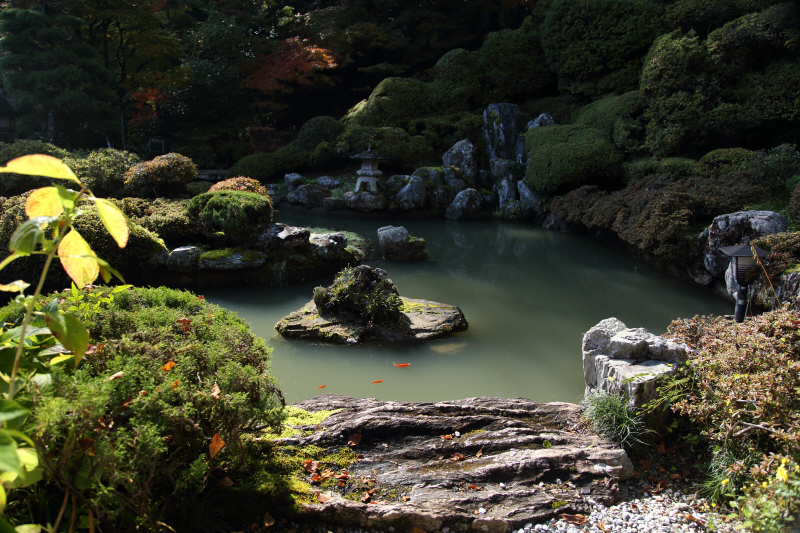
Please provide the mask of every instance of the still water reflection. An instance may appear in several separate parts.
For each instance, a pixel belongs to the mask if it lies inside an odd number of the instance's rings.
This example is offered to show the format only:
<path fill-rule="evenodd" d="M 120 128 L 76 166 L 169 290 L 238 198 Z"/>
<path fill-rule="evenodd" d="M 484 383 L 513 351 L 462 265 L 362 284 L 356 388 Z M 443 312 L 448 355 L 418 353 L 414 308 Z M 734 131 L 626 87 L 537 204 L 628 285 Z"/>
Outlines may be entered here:
<path fill-rule="evenodd" d="M 631 327 L 643 327 L 661 335 L 672 319 L 700 314 L 722 314 L 730 312 L 730 303 L 658 272 L 609 247 L 581 237 L 556 233 L 526 225 L 492 222 L 414 221 L 406 220 L 393 223 L 405 226 L 413 236 L 425 237 L 430 260 L 423 263 L 395 263 L 373 258 L 366 263 L 386 270 L 403 296 L 428 299 L 460 306 L 470 324 L 467 332 L 413 346 L 379 342 L 356 346 L 334 346 L 313 342 L 281 339 L 273 329 L 276 322 L 311 299 L 314 285 L 330 285 L 332 278 L 280 288 L 250 287 L 203 290 L 207 300 L 237 312 L 274 349 L 272 366 L 289 403 L 326 393 L 404 401 L 436 401 L 486 395 L 529 398 L 538 401 L 577 401 L 583 390 L 581 343 L 583 333 L 604 318 L 617 317 Z M 377 243 L 377 228 L 391 224 L 387 221 L 332 219 L 278 213 L 278 220 L 289 224 L 335 228 L 357 232 Z M 411 363 L 407 368 L 394 367 L 394 363 Z"/>

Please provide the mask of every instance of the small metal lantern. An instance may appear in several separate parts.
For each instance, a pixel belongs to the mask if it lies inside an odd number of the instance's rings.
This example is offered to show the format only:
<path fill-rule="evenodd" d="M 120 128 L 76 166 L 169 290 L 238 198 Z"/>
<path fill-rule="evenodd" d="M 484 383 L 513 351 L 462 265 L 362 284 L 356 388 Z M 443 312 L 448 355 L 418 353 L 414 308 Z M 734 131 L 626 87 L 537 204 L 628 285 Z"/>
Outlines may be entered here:
<path fill-rule="evenodd" d="M 733 271 L 734 277 L 739 285 L 736 298 L 736 303 L 734 319 L 739 323 L 743 322 L 745 316 L 748 284 L 748 275 L 750 270 L 758 266 L 758 262 L 756 258 L 765 258 L 769 252 L 746 243 L 744 244 L 726 247 L 721 247 L 720 251 L 731 257 Z"/>

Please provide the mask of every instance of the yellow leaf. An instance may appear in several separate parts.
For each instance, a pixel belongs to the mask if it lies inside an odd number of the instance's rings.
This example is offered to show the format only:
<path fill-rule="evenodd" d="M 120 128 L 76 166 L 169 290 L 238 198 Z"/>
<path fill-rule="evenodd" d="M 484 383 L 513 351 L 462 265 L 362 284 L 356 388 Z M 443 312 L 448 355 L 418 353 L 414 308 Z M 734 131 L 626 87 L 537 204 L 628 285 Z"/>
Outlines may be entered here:
<path fill-rule="evenodd" d="M 51 359 L 49 365 L 53 366 L 70 361 L 74 360 L 74 354 L 66 354 L 60 355 L 55 357 Z"/>
<path fill-rule="evenodd" d="M 84 286 L 93 282 L 97 279 L 100 269 L 96 259 L 96 255 L 84 238 L 73 228 L 62 240 L 59 245 L 58 251 L 58 255 L 63 266 L 66 272 L 79 288 L 83 288 Z"/>
<path fill-rule="evenodd" d="M 9 161 L 6 167 L 0 167 L 0 172 L 4 172 L 47 177 L 70 180 L 80 184 L 79 180 L 69 167 L 60 160 L 52 156 L 39 154 L 25 156 Z"/>
<path fill-rule="evenodd" d="M 38 216 L 57 217 L 62 213 L 63 208 L 59 200 L 58 190 L 54 187 L 45 187 L 33 191 L 26 201 L 25 210 L 29 218 L 33 218 Z"/>
<path fill-rule="evenodd" d="M 116 242 L 119 248 L 124 248 L 128 242 L 129 230 L 126 217 L 122 211 L 115 205 L 108 200 L 95 198 L 98 213 L 104 225 Z"/>

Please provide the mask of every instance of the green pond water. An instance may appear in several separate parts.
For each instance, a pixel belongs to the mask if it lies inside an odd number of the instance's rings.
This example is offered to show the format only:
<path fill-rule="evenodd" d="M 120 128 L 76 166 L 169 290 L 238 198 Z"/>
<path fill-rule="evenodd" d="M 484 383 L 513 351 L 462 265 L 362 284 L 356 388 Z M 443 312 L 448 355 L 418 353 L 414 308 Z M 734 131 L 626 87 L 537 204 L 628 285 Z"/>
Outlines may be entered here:
<path fill-rule="evenodd" d="M 427 299 L 459 306 L 469 322 L 469 330 L 442 339 L 409 345 L 379 342 L 347 346 L 280 338 L 273 327 L 282 317 L 310 302 L 315 285 L 329 285 L 334 277 L 283 287 L 245 287 L 202 289 L 203 294 L 210 301 L 238 313 L 274 349 L 272 368 L 289 403 L 326 393 L 400 401 L 436 401 L 481 396 L 523 397 L 538 401 L 578 402 L 583 390 L 581 344 L 583 333 L 605 318 L 617 317 L 631 327 L 643 327 L 654 333 L 663 334 L 672 319 L 697 315 L 732 313 L 733 304 L 659 272 L 617 250 L 583 237 L 552 232 L 531 225 L 491 222 L 353 220 L 277 214 L 278 221 L 294 225 L 326 227 L 357 232 L 369 238 L 377 247 L 377 228 L 388 225 L 405 226 L 412 235 L 425 238 L 429 257 L 428 262 L 400 263 L 371 258 L 364 263 L 385 269 L 403 296 Z M 404 369 L 393 365 L 411 363 Z"/>

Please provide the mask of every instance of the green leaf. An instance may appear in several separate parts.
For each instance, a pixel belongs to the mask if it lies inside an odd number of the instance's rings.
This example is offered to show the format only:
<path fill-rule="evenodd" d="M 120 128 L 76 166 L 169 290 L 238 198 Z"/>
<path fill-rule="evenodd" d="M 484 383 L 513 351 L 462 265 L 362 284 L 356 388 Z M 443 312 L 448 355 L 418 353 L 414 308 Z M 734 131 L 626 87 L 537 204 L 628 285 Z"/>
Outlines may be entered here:
<path fill-rule="evenodd" d="M 51 217 L 43 216 L 39 216 L 30 219 L 20 224 L 11 236 L 9 247 L 11 251 L 24 256 L 30 255 L 36 248 L 36 246 L 43 243 L 45 238 L 45 227 L 54 219 Z"/>
<path fill-rule="evenodd" d="M 64 187 L 60 185 L 54 185 L 58 192 L 58 201 L 65 211 L 69 212 L 74 209 L 78 199 L 79 194 L 73 191 L 69 190 Z"/>
<path fill-rule="evenodd" d="M 133 285 L 127 284 L 125 285 L 120 285 L 113 289 L 112 294 L 116 294 L 123 291 L 133 287 Z"/>
<path fill-rule="evenodd" d="M 70 180 L 80 184 L 79 180 L 69 167 L 60 160 L 52 156 L 40 154 L 34 154 L 20 157 L 12 160 L 7 163 L 6 167 L 0 167 L 0 173 L 13 173 L 47 177 Z"/>
<path fill-rule="evenodd" d="M 18 456 L 16 452 L 17 446 L 16 441 L 10 440 L 0 445 L 0 472 L 13 472 L 18 474 L 21 468 Z"/>
<path fill-rule="evenodd" d="M 88 347 L 89 341 L 89 334 L 82 322 L 78 319 L 71 315 L 57 314 L 46 314 L 45 320 L 56 339 L 66 348 L 74 353 L 75 357 L 75 368 L 84 355 Z"/>
<path fill-rule="evenodd" d="M 6 428 L 13 429 L 20 429 L 24 423 L 30 411 L 18 403 L 12 400 L 2 399 L 0 402 L 0 422 L 4 423 Z"/>
<path fill-rule="evenodd" d="M 49 361 L 50 366 L 55 366 L 66 363 L 74 359 L 74 354 L 64 354 L 53 358 Z"/>
<path fill-rule="evenodd" d="M 22 327 L 20 326 L 4 332 L 0 337 L 0 344 L 4 344 L 10 341 L 18 340 L 22 331 Z M 39 335 L 50 332 L 47 328 L 37 327 L 28 327 L 26 331 L 25 340 L 35 335 Z"/>
<path fill-rule="evenodd" d="M 121 274 L 116 270 L 111 267 L 107 262 L 97 257 L 96 261 L 100 268 L 100 274 L 103 279 L 106 283 L 110 283 L 112 275 L 116 277 L 124 283 L 125 281 Z"/>
<path fill-rule="evenodd" d="M 92 283 L 96 280 L 100 270 L 95 252 L 77 230 L 73 228 L 61 241 L 58 248 L 58 255 L 63 267 L 72 280 L 81 288 L 88 284 Z"/>
<path fill-rule="evenodd" d="M 20 525 L 15 528 L 17 529 L 12 529 L 11 532 L 16 533 L 41 533 L 43 530 L 41 525 L 35 524 L 26 524 L 24 525 Z M 0 533 L 6 533 L 1 528 Z"/>
<path fill-rule="evenodd" d="M 123 212 L 114 204 L 107 200 L 93 197 L 92 198 L 96 203 L 97 210 L 102 222 L 117 244 L 120 248 L 124 248 L 128 242 L 129 232 L 127 218 Z"/>

